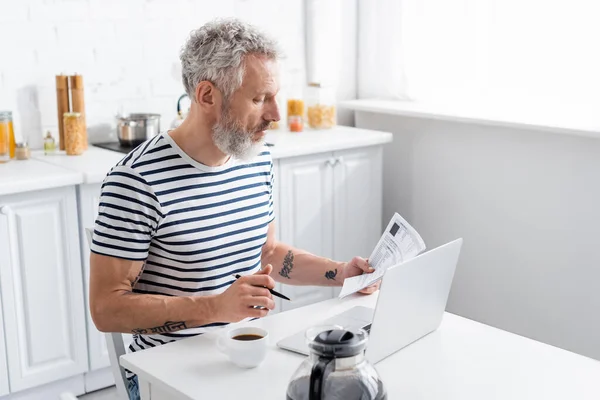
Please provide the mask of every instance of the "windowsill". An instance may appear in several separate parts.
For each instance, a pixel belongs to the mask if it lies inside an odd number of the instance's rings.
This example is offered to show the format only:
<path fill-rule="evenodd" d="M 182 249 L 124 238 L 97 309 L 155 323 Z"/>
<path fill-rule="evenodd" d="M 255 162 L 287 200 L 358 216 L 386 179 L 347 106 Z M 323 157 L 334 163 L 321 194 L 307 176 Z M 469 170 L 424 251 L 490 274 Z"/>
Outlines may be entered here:
<path fill-rule="evenodd" d="M 469 103 L 456 101 L 452 103 L 429 103 L 413 101 L 366 99 L 345 101 L 340 103 L 340 107 L 357 111 L 438 120 L 522 129 L 527 130 L 537 130 L 563 134 L 600 138 L 600 105 L 582 104 L 567 104 L 563 105 L 551 104 L 542 104 L 534 101 L 526 102 L 522 100 L 519 105 L 516 101 L 506 102 L 497 102 L 481 101 Z"/>

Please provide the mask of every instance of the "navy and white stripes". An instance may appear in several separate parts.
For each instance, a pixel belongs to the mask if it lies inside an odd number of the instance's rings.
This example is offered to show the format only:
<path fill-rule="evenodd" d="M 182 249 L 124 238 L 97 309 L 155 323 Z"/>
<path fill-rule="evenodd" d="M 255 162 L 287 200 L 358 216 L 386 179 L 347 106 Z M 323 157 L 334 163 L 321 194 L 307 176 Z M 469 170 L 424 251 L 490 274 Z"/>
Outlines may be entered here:
<path fill-rule="evenodd" d="M 272 194 L 273 166 L 268 147 L 251 162 L 243 163 L 233 159 L 218 167 L 209 167 L 196 162 L 181 150 L 168 134 L 164 133 L 140 145 L 111 170 L 104 181 L 93 238 L 92 252 L 124 259 L 144 261 L 143 273 L 133 289 L 137 293 L 157 294 L 171 296 L 201 296 L 221 293 L 234 282 L 233 274 L 253 274 L 260 268 L 261 250 L 266 240 L 269 223 L 274 219 Z M 192 336 L 226 325 L 220 322 L 163 335 L 134 335 L 134 341 L 130 349 L 134 351 L 170 342 L 179 338 Z"/>

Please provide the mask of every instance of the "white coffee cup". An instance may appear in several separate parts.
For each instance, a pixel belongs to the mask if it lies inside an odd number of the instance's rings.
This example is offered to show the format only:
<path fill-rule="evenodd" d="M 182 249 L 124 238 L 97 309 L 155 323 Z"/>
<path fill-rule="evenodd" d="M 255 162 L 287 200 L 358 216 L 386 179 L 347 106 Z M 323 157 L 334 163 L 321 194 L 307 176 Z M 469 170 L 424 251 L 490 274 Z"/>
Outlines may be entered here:
<path fill-rule="evenodd" d="M 232 362 L 238 366 L 244 368 L 254 368 L 261 364 L 266 357 L 268 340 L 268 331 L 257 327 L 240 327 L 228 330 L 218 338 L 217 343 L 218 349 L 229 357 Z M 259 336 L 260 338 L 251 339 L 246 336 Z M 251 340 L 241 340 L 245 338 Z"/>

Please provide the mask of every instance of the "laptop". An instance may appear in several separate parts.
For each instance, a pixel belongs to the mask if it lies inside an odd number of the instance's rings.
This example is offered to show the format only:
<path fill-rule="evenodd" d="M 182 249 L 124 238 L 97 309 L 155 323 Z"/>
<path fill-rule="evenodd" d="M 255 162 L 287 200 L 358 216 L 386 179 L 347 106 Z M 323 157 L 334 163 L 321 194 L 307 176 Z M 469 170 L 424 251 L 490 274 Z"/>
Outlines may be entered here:
<path fill-rule="evenodd" d="M 358 306 L 336 315 L 324 321 L 316 321 L 313 326 L 326 325 L 335 325 L 345 328 L 354 329 L 361 328 L 370 333 L 366 356 L 373 365 L 437 329 L 442 320 L 462 244 L 461 238 L 422 254 L 408 261 L 388 268 L 383 277 L 379 295 L 375 309 Z M 279 348 L 306 355 L 310 353 L 305 337 L 306 329 L 281 340 L 277 344 Z"/>

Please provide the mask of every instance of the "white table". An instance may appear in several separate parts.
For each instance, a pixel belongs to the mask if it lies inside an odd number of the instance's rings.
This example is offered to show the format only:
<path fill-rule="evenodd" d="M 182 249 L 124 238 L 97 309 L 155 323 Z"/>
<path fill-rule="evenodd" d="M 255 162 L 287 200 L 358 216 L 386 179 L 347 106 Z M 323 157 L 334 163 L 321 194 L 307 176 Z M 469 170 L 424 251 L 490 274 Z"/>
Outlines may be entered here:
<path fill-rule="evenodd" d="M 441 326 L 438 330 L 378 363 L 376 367 L 387 388 L 390 399 L 545 399 L 585 399 L 600 400 L 600 362 L 451 314 L 446 313 Z M 257 368 L 249 370 L 240 369 L 229 362 L 215 347 L 216 333 L 191 338 L 155 348 L 123 356 L 120 363 L 138 375 L 143 400 L 181 399 L 246 398 L 277 399 L 284 398 L 289 379 L 304 358 L 277 348 L 275 344 L 279 339 L 303 329 L 312 324 L 356 305 L 375 306 L 376 296 L 355 296 L 343 300 L 333 299 L 251 322 L 269 330 L 271 350 L 263 364 Z"/>

